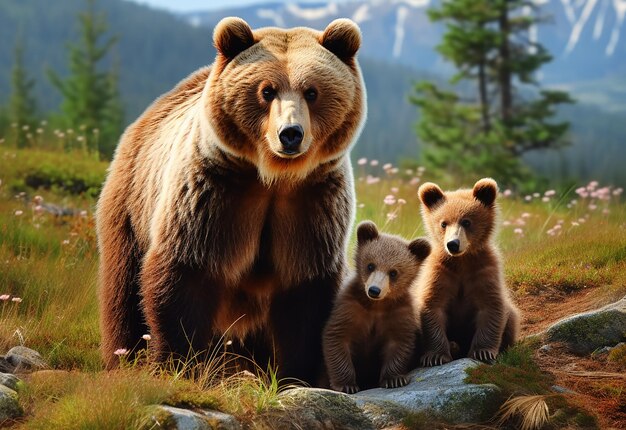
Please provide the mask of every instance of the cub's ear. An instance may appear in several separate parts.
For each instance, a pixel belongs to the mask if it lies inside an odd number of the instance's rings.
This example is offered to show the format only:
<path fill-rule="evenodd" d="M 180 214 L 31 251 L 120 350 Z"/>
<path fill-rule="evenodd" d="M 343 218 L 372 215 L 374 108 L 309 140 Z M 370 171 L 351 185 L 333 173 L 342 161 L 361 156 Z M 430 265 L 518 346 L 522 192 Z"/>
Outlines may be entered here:
<path fill-rule="evenodd" d="M 418 195 L 420 200 L 428 209 L 432 209 L 439 204 L 445 202 L 445 196 L 443 191 L 435 183 L 428 182 L 421 185 L 418 190 Z"/>
<path fill-rule="evenodd" d="M 430 243 L 427 239 L 423 238 L 418 238 L 410 242 L 408 246 L 411 253 L 420 261 L 422 261 L 427 258 L 431 251 L 431 247 Z"/>
<path fill-rule="evenodd" d="M 326 28 L 320 38 L 320 44 L 342 60 L 346 61 L 351 59 L 355 56 L 361 45 L 361 33 L 359 27 L 349 19 L 343 18 L 332 21 Z"/>
<path fill-rule="evenodd" d="M 497 184 L 494 179 L 488 178 L 483 178 L 476 182 L 473 188 L 473 196 L 479 201 L 483 204 L 488 207 L 492 206 L 496 199 L 498 190 Z"/>
<path fill-rule="evenodd" d="M 363 221 L 358 225 L 357 230 L 357 240 L 359 245 L 375 239 L 379 236 L 379 233 L 377 227 L 374 222 L 368 221 Z"/>
<path fill-rule="evenodd" d="M 251 28 L 243 19 L 235 17 L 228 17 L 221 20 L 214 28 L 213 37 L 214 44 L 218 52 L 229 60 L 232 59 L 245 50 L 254 45 L 254 37 Z"/>

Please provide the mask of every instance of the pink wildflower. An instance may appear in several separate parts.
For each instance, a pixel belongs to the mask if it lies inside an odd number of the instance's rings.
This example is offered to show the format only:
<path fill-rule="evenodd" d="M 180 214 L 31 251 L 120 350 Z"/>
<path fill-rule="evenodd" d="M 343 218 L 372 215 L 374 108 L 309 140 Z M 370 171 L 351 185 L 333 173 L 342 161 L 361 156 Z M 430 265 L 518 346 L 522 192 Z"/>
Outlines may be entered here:
<path fill-rule="evenodd" d="M 125 348 L 120 348 L 114 351 L 114 355 L 121 356 L 127 355 L 128 354 L 128 350 Z"/>
<path fill-rule="evenodd" d="M 2 294 L 4 295 L 0 295 L 0 301 L 5 301 L 9 300 L 10 296 L 9 294 Z"/>
<path fill-rule="evenodd" d="M 367 158 L 360 158 L 357 162 L 358 165 L 362 166 L 366 164 L 367 164 Z"/>
<path fill-rule="evenodd" d="M 20 216 L 24 213 L 23 212 L 22 210 L 16 210 L 14 214 L 16 215 L 14 216 Z"/>
<path fill-rule="evenodd" d="M 397 214 L 394 212 L 390 212 L 392 213 L 387 213 L 387 220 L 390 221 L 391 221 L 397 218 Z"/>
<path fill-rule="evenodd" d="M 22 302 L 22 298 L 17 297 L 13 297 L 11 300 L 11 301 L 16 303 L 20 303 Z"/>
<path fill-rule="evenodd" d="M 515 228 L 514 231 L 515 234 L 521 235 L 523 234 L 523 230 L 520 228 Z"/>
<path fill-rule="evenodd" d="M 371 160 L 370 163 L 371 166 L 377 166 L 379 163 L 379 161 L 377 160 Z"/>
<path fill-rule="evenodd" d="M 396 197 L 391 194 L 389 195 L 387 195 L 384 199 L 384 204 L 388 205 L 392 205 L 396 203 Z"/>
<path fill-rule="evenodd" d="M 149 341 L 151 340 L 151 336 L 148 334 L 144 334 L 142 337 L 143 340 Z"/>

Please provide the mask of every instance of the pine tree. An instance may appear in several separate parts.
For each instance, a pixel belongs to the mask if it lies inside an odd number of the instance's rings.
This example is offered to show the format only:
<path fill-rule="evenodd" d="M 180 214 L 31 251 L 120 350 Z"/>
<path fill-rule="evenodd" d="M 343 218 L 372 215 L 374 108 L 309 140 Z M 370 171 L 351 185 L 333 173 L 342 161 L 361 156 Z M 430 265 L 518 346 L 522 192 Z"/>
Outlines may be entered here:
<path fill-rule="evenodd" d="M 95 0 L 87 0 L 87 10 L 79 15 L 81 38 L 80 43 L 69 45 L 69 76 L 64 80 L 51 70 L 48 74 L 53 84 L 62 94 L 63 98 L 61 108 L 67 128 L 85 133 L 90 150 L 97 150 L 106 156 L 110 156 L 122 130 L 123 114 L 117 84 L 118 79 L 116 70 L 103 71 L 101 65 L 117 41 L 117 37 L 109 37 L 101 43 L 101 40 L 107 32 L 108 27 L 104 16 L 96 13 Z"/>
<path fill-rule="evenodd" d="M 23 45 L 19 37 L 14 50 L 14 62 L 11 81 L 12 88 L 8 110 L 8 115 L 15 129 L 15 139 L 17 147 L 24 147 L 29 145 L 32 140 L 28 138 L 35 132 L 37 117 L 37 110 L 36 101 L 32 93 L 35 84 L 34 80 L 29 78 L 24 63 L 24 56 Z"/>
<path fill-rule="evenodd" d="M 434 169 L 447 169 L 450 175 L 459 179 L 479 175 L 493 175 L 512 182 L 529 177 L 521 159 L 522 154 L 532 150 L 558 147 L 567 143 L 566 136 L 569 124 L 565 122 L 553 122 L 557 104 L 573 102 L 566 92 L 540 90 L 536 76 L 541 66 L 553 59 L 541 44 L 530 41 L 527 35 L 530 28 L 544 19 L 534 14 L 533 4 L 523 0 L 448 0 L 442 2 L 439 8 L 428 10 L 431 20 L 446 23 L 446 32 L 437 50 L 458 69 L 450 82 L 453 86 L 462 81 L 474 82 L 476 86 L 476 96 L 465 102 L 457 93 L 444 91 L 429 83 L 422 83 L 416 87 L 417 96 L 412 99 L 421 109 L 422 117 L 416 130 L 424 145 L 423 158 Z"/>

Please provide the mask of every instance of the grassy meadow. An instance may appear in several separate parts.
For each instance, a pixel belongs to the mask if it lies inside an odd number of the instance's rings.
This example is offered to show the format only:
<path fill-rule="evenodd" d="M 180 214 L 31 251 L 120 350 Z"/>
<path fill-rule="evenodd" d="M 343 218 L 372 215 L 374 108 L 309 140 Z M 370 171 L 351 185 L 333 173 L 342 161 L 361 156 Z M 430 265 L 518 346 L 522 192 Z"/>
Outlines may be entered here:
<path fill-rule="evenodd" d="M 14 423 L 4 423 L 20 428 L 160 428 L 159 417 L 144 410 L 141 406 L 157 403 L 187 406 L 206 406 L 232 413 L 255 427 L 267 427 L 272 415 L 285 406 L 277 402 L 277 384 L 270 371 L 264 378 L 245 376 L 227 380 L 218 379 L 216 369 L 208 369 L 198 377 L 187 379 L 175 372 L 127 363 L 117 372 L 103 372 L 100 360 L 96 290 L 97 254 L 93 214 L 99 188 L 108 165 L 78 148 L 73 153 L 53 149 L 15 149 L 3 143 L 0 149 L 0 354 L 18 344 L 38 350 L 54 370 L 33 374 L 20 386 L 20 399 L 26 417 Z M 524 314 L 523 332 L 531 335 L 561 317 L 618 299 L 626 293 L 626 208 L 621 190 L 593 182 L 569 190 L 536 190 L 535 194 L 521 195 L 501 189 L 498 240 L 505 258 L 507 282 Z M 357 191 L 357 220 L 372 219 L 384 231 L 411 237 L 424 234 L 416 192 L 420 183 L 434 179 L 428 171 L 402 169 L 372 160 L 360 160 L 354 165 Z M 608 381 L 594 379 L 592 384 L 604 383 L 574 400 L 582 406 L 606 404 L 605 419 L 623 423 L 626 394 Z M 626 362 L 622 359 L 611 364 L 613 371 L 626 371 Z M 65 215 L 50 213 L 64 209 Z M 549 363 L 541 371 L 550 371 Z"/>

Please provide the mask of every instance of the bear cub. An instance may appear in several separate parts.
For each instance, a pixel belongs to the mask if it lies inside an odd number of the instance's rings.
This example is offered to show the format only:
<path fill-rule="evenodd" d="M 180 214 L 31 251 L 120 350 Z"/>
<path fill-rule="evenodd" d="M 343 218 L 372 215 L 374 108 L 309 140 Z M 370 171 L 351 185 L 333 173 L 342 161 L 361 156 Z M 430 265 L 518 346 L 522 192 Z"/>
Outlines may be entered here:
<path fill-rule="evenodd" d="M 420 363 L 425 366 L 439 365 L 449 362 L 454 358 L 468 357 L 484 361 L 493 361 L 499 353 L 516 342 L 519 331 L 519 312 L 513 303 L 505 286 L 501 260 L 498 250 L 492 240 L 497 218 L 497 184 L 493 179 L 485 178 L 478 181 L 472 189 L 444 192 L 435 183 L 424 183 L 417 192 L 422 203 L 422 217 L 434 248 L 424 263 L 416 282 L 423 330 L 425 352 Z"/>
<path fill-rule="evenodd" d="M 357 227 L 356 272 L 340 290 L 324 332 L 323 345 L 325 362 L 332 389 L 350 394 L 355 393 L 361 389 L 377 387 L 392 388 L 403 386 L 408 383 L 406 376 L 411 367 L 417 337 L 420 330 L 419 312 L 412 284 L 419 271 L 421 264 L 430 252 L 430 244 L 424 237 L 409 242 L 397 236 L 380 233 L 373 222 L 365 221 Z"/>

